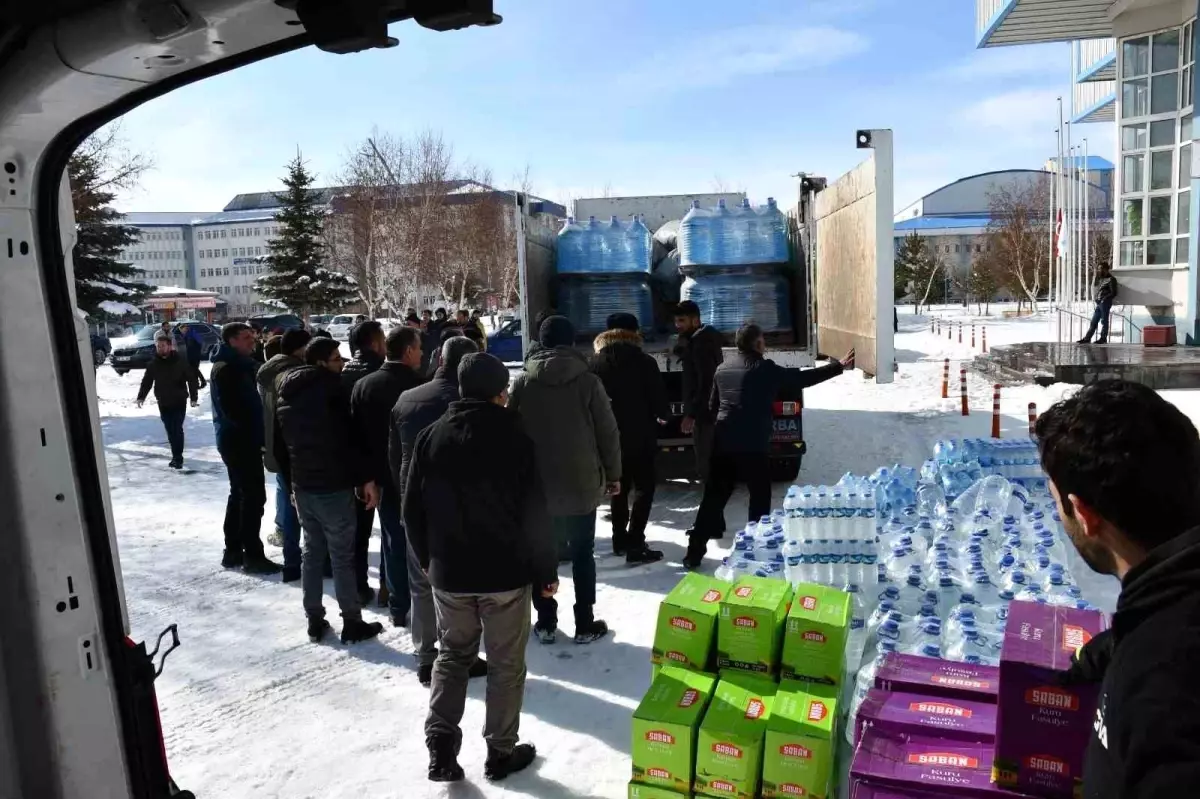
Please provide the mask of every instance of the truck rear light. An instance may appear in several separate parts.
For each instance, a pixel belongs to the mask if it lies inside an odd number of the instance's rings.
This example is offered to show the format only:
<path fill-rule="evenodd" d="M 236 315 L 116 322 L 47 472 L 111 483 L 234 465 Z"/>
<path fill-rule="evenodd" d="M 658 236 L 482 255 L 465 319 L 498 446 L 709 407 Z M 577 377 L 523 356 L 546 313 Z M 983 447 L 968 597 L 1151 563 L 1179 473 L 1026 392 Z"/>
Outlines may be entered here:
<path fill-rule="evenodd" d="M 776 402 L 773 406 L 773 414 L 776 416 L 791 416 L 800 415 L 802 408 L 801 403 L 797 402 Z"/>

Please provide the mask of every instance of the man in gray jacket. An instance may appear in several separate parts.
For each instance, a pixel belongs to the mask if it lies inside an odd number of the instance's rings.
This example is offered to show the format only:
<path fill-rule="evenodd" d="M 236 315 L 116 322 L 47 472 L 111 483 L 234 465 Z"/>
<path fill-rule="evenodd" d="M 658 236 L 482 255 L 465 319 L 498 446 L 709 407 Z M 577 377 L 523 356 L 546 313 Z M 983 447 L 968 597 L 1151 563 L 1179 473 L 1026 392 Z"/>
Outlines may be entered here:
<path fill-rule="evenodd" d="M 573 348 L 575 332 L 570 320 L 561 316 L 550 316 L 539 327 L 540 348 L 530 354 L 525 364 L 525 371 L 514 379 L 508 406 L 519 413 L 535 446 L 536 460 L 544 483 L 553 527 L 560 541 L 565 541 L 572 563 L 575 598 L 575 643 L 591 643 L 607 634 L 608 626 L 594 617 L 596 582 L 594 547 L 597 506 L 606 495 L 611 496 L 620 491 L 621 461 L 619 430 L 601 380 L 590 371 L 586 356 Z M 554 597 L 533 596 L 538 618 L 533 631 L 542 643 L 553 643 L 556 637 L 558 605 Z"/>
<path fill-rule="evenodd" d="M 281 577 L 283 582 L 293 582 L 301 579 L 301 527 L 296 511 L 291 502 L 291 490 L 275 456 L 275 448 L 278 435 L 276 417 L 279 384 L 283 375 L 292 370 L 305 365 L 304 351 L 312 336 L 305 329 L 288 330 L 282 337 L 280 354 L 273 356 L 259 368 L 256 378 L 263 403 L 264 433 L 264 465 L 267 471 L 276 475 L 275 525 L 281 539 L 284 563 Z"/>

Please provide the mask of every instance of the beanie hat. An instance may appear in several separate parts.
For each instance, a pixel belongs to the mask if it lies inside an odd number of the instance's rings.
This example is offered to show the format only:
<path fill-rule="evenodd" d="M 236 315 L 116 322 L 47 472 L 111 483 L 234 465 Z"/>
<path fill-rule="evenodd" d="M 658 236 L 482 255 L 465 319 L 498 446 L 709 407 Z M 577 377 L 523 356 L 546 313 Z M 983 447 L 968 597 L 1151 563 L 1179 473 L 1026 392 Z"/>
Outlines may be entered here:
<path fill-rule="evenodd" d="M 550 316 L 543 321 L 539 329 L 539 341 L 544 347 L 551 348 L 573 346 L 575 337 L 575 330 L 570 320 L 563 316 Z"/>
<path fill-rule="evenodd" d="M 490 400 L 499 396 L 509 385 L 509 372 L 502 362 L 494 356 L 484 353 L 469 353 L 463 357 L 458 367 L 459 389 L 460 395 L 465 399 Z"/>
<path fill-rule="evenodd" d="M 632 332 L 638 332 L 640 328 L 637 317 L 630 313 L 624 312 L 618 312 L 608 315 L 606 325 L 607 330 L 622 330 Z"/>

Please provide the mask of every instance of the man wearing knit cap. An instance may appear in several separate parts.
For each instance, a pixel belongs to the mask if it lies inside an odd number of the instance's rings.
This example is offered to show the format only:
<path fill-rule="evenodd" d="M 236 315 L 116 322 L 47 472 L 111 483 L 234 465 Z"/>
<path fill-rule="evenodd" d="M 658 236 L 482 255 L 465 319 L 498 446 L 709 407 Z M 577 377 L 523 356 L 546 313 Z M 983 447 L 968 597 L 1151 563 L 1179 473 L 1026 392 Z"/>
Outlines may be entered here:
<path fill-rule="evenodd" d="M 488 751 L 484 776 L 495 781 L 528 767 L 536 755 L 533 745 L 517 743 L 526 672 L 525 651 L 530 632 L 530 595 L 549 599 L 557 590 L 556 551 L 533 445 L 517 414 L 505 407 L 509 374 L 502 362 L 483 352 L 464 356 L 457 371 L 461 400 L 452 403 L 444 416 L 418 436 L 410 464 L 404 496 L 404 521 L 412 548 L 432 585 L 441 645 L 433 669 L 429 712 L 424 729 L 430 756 L 428 779 L 439 782 L 461 781 L 465 775 L 457 761 L 469 674 L 478 654 L 481 636 L 487 638 L 488 664 L 484 733 Z M 493 468 L 495 453 L 505 453 L 504 469 Z"/>
<path fill-rule="evenodd" d="M 591 372 L 585 356 L 574 348 L 575 331 L 570 321 L 560 315 L 546 318 L 539 329 L 540 348 L 528 355 L 524 371 L 514 379 L 508 406 L 519 413 L 534 444 L 556 536 L 565 543 L 571 559 L 575 594 L 575 643 L 587 644 L 608 634 L 607 624 L 594 617 L 596 574 L 594 555 L 596 508 L 604 497 L 620 492 L 621 470 L 621 449 L 617 424 L 601 380 Z M 541 643 L 551 644 L 556 640 L 558 603 L 552 598 L 534 596 L 538 619 L 534 630 Z"/>

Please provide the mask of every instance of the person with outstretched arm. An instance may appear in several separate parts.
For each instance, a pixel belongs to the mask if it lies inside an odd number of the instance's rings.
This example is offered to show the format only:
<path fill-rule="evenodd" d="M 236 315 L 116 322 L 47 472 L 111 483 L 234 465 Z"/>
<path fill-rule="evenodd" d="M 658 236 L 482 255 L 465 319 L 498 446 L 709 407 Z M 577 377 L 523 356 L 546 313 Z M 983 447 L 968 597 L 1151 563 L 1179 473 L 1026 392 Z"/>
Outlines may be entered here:
<path fill-rule="evenodd" d="M 843 359 L 815 369 L 803 370 L 787 369 L 766 358 L 766 346 L 762 328 L 751 323 L 740 328 L 736 336 L 737 357 L 721 365 L 715 372 L 709 407 L 710 413 L 715 420 L 713 453 L 700 507 L 692 528 L 688 532 L 689 542 L 684 564 L 687 569 L 697 569 L 703 560 L 709 539 L 721 537 L 725 528 L 724 509 L 738 483 L 745 483 L 749 492 L 748 519 L 755 520 L 771 512 L 770 444 L 773 427 L 773 405 L 781 394 L 792 395 L 842 374 L 844 370 L 854 368 L 854 349 Z"/>
<path fill-rule="evenodd" d="M 1098 682 L 1101 687 L 1082 773 L 1084 799 L 1152 799 L 1196 796 L 1200 781 L 1200 696 L 1195 688 L 1200 661 L 1200 436 L 1192 422 L 1174 405 L 1143 384 L 1108 379 L 1090 384 L 1052 407 L 1037 420 L 1035 431 L 1041 457 L 1065 532 L 1085 563 L 1094 571 L 1119 578 L 1122 587 L 1109 630 L 1094 637 L 1077 654 L 1072 668 L 1063 675 L 1064 682 Z"/>
<path fill-rule="evenodd" d="M 147 366 L 140 387 L 136 404 L 141 407 L 152 388 L 167 436 L 172 455 L 168 467 L 181 470 L 183 462 L 184 436 L 183 426 L 189 399 L 192 407 L 196 407 L 198 403 L 197 373 L 193 371 L 187 360 L 175 350 L 173 336 L 160 331 L 155 334 L 155 356 Z"/>

